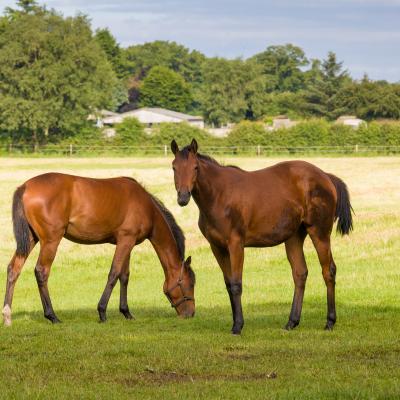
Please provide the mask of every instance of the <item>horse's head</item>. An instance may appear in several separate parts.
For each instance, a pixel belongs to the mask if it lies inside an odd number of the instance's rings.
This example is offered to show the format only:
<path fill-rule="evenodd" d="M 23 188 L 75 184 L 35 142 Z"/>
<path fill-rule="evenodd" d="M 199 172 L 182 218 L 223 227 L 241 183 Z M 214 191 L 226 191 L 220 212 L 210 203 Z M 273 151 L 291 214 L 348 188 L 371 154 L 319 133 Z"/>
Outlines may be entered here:
<path fill-rule="evenodd" d="M 192 190 L 197 178 L 198 170 L 198 161 L 196 156 L 198 147 L 196 140 L 194 138 L 190 145 L 185 147 L 180 151 L 175 139 L 171 141 L 171 149 L 175 157 L 172 163 L 174 174 L 175 187 L 177 191 L 177 201 L 180 206 L 186 206 L 190 200 Z"/>
<path fill-rule="evenodd" d="M 170 302 L 172 307 L 175 308 L 178 315 L 184 318 L 193 317 L 195 312 L 194 288 L 195 284 L 195 276 L 194 272 L 191 268 L 191 257 L 189 256 L 186 261 L 182 262 L 181 268 L 169 272 L 164 284 L 164 293 Z"/>

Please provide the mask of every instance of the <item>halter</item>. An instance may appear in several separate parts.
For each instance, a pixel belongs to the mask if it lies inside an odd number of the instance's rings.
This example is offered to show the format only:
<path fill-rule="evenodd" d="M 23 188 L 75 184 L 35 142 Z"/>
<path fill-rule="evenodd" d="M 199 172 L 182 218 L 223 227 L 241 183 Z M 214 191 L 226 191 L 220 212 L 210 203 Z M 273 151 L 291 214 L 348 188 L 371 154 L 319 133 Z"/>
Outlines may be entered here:
<path fill-rule="evenodd" d="M 194 301 L 194 298 L 190 296 L 185 295 L 185 294 L 182 277 L 183 277 L 184 261 L 182 261 L 182 264 L 180 274 L 177 283 L 171 288 L 163 292 L 166 296 L 170 303 L 172 308 L 176 308 L 183 303 L 187 301 Z M 170 293 L 175 289 L 178 287 L 181 289 L 182 297 L 182 298 L 175 303 L 173 301 Z"/>

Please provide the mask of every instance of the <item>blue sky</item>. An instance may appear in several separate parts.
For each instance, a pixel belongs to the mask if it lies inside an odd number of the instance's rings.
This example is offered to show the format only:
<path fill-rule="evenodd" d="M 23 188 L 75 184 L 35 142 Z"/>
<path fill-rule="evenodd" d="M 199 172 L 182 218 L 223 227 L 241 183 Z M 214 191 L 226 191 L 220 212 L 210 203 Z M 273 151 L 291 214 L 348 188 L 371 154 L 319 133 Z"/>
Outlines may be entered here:
<path fill-rule="evenodd" d="M 208 56 L 239 57 L 245 58 L 263 50 L 270 45 L 292 43 L 304 49 L 308 58 L 324 58 L 328 51 L 334 51 L 354 78 L 360 78 L 365 71 L 372 79 L 386 79 L 393 82 L 400 82 L 400 0 L 313 0 L 307 1 L 297 0 L 249 0 L 245 1 L 227 0 L 135 0 L 131 1 L 121 0 L 49 0 L 44 3 L 50 8 L 54 8 L 66 15 L 74 15 L 80 11 L 90 16 L 94 28 L 101 27 L 108 27 L 121 45 L 126 46 L 159 39 L 175 41 L 193 49 L 197 49 Z M 16 1 L 0 0 L 0 9 L 14 5 Z"/>

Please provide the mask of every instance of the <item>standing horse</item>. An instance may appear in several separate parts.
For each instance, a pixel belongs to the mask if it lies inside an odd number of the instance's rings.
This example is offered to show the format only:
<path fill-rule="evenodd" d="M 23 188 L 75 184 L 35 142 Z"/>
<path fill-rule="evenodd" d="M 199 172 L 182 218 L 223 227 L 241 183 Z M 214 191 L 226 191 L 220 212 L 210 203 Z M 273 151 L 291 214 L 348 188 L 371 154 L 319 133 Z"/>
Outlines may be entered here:
<path fill-rule="evenodd" d="M 332 256 L 330 238 L 334 221 L 338 219 L 337 229 L 342 235 L 347 234 L 352 230 L 352 218 L 349 194 L 345 184 L 336 176 L 326 173 L 313 165 L 302 161 L 290 161 L 280 163 L 268 168 L 251 172 L 245 171 L 237 167 L 222 166 L 215 160 L 205 155 L 198 154 L 198 143 L 194 140 L 180 151 L 174 139 L 171 143 L 171 149 L 176 158 L 172 162 L 178 204 L 186 207 L 192 195 L 200 211 L 198 224 L 201 231 L 210 244 L 213 253 L 223 273 L 232 308 L 233 320 L 232 334 L 240 334 L 244 323 L 241 303 L 242 287 L 242 275 L 245 247 L 268 247 L 285 243 L 287 256 L 291 265 L 295 288 L 292 306 L 286 329 L 293 329 L 299 324 L 307 275 L 308 271 L 303 251 L 304 239 L 309 235 L 318 254 L 323 276 L 327 287 L 327 304 L 328 308 L 326 329 L 332 329 L 336 321 L 335 298 L 335 281 L 336 267 Z"/>
<path fill-rule="evenodd" d="M 16 251 L 9 264 L 3 313 L 5 325 L 11 325 L 11 307 L 15 283 L 27 258 L 37 242 L 40 242 L 40 251 L 35 270 L 35 274 L 44 311 L 44 316 L 53 323 L 59 322 L 54 312 L 50 298 L 47 284 L 50 271 L 60 241 L 64 237 L 74 242 L 85 244 L 111 243 L 117 245 L 106 286 L 98 305 L 98 311 L 101 323 L 106 320 L 106 309 L 112 290 L 119 278 L 120 284 L 120 312 L 128 319 L 132 319 L 127 302 L 127 288 L 129 277 L 130 254 L 134 246 L 149 238 L 159 258 L 165 273 L 164 292 L 171 304 L 180 316 L 187 317 L 194 315 L 194 292 L 195 276 L 190 266 L 191 257 L 184 261 L 185 241 L 183 233 L 172 215 L 160 201 L 150 194 L 134 179 L 125 177 L 106 179 L 93 179 L 57 173 L 47 173 L 30 179 L 17 189 L 14 194 L 12 212 L 15 239 L 17 243 Z"/>

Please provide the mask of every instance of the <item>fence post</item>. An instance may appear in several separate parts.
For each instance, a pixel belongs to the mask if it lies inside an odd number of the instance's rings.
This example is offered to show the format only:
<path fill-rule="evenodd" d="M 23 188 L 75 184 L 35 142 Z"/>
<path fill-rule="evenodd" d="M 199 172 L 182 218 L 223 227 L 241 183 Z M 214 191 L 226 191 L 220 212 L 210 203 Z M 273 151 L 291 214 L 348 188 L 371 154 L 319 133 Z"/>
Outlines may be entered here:
<path fill-rule="evenodd" d="M 257 145 L 257 156 L 260 156 L 261 152 L 261 146 L 259 145 Z"/>
<path fill-rule="evenodd" d="M 164 145 L 164 156 L 167 156 L 168 154 L 168 146 L 166 145 Z"/>
<path fill-rule="evenodd" d="M 358 153 L 358 144 L 356 144 L 355 147 L 355 152 Z"/>
<path fill-rule="evenodd" d="M 12 151 L 12 143 L 10 143 L 9 146 L 9 152 L 11 155 Z"/>
<path fill-rule="evenodd" d="M 69 146 L 69 153 L 70 157 L 72 157 L 73 151 L 73 146 L 71 143 Z"/>

